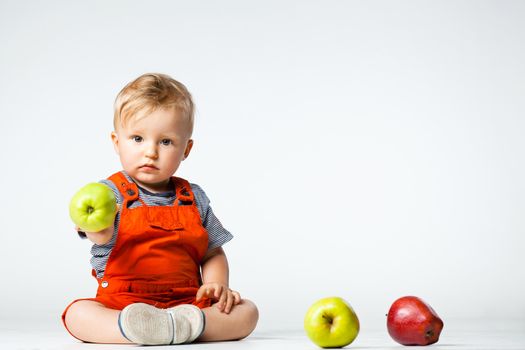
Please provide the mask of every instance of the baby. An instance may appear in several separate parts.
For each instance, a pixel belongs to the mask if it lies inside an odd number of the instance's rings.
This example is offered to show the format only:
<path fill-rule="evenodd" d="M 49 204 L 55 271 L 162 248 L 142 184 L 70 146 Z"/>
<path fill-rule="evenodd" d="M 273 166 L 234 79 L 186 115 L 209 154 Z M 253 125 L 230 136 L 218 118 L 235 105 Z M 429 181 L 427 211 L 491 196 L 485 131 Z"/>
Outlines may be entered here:
<path fill-rule="evenodd" d="M 115 194 L 119 210 L 116 215 L 114 225 L 99 232 L 78 232 L 93 242 L 92 257 L 93 275 L 98 281 L 97 297 L 74 300 L 61 315 L 65 328 L 80 341 L 99 343 L 130 343 L 152 345 L 190 343 L 196 341 L 219 341 L 240 339 L 250 335 L 258 322 L 258 310 L 254 303 L 241 297 L 239 293 L 229 288 L 229 271 L 227 259 L 222 245 L 233 238 L 223 227 L 211 209 L 207 196 L 200 187 L 174 175 L 182 161 L 188 157 L 193 145 L 192 135 L 194 110 L 191 95 L 183 84 L 164 74 L 145 74 L 125 86 L 116 98 L 114 112 L 114 130 L 111 137 L 123 169 L 102 182 L 111 188 Z"/>

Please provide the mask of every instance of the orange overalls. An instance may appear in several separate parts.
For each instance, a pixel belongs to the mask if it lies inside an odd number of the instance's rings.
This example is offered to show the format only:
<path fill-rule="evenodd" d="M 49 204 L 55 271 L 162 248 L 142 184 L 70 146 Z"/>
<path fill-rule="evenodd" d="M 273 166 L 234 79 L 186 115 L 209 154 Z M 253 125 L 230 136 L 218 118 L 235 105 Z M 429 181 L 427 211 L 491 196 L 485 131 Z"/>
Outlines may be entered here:
<path fill-rule="evenodd" d="M 121 205 L 117 239 L 109 257 L 103 277 L 97 279 L 99 287 L 95 298 L 79 299 L 74 301 L 67 307 L 62 316 L 63 322 L 70 306 L 80 300 L 93 300 L 101 303 L 109 308 L 120 310 L 129 304 L 141 302 L 153 305 L 159 308 L 167 308 L 182 304 L 194 304 L 203 309 L 211 305 L 211 299 L 202 299 L 197 302 L 195 296 L 201 284 L 200 263 L 208 249 L 208 234 L 202 223 L 190 185 L 186 180 L 172 176 L 176 197 L 173 206 L 148 206 L 138 197 L 139 192 L 136 184 L 128 180 L 120 171 L 108 178 L 116 185 L 123 198 Z M 143 205 L 130 210 L 129 207 L 134 200 L 139 200 Z M 92 274 L 96 276 L 94 269 Z"/>

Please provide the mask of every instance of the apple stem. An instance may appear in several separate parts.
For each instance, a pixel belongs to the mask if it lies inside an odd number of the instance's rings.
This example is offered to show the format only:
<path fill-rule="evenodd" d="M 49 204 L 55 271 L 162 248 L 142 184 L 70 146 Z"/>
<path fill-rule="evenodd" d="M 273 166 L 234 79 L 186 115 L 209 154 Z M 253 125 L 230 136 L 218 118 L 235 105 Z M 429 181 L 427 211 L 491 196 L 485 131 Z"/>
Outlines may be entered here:
<path fill-rule="evenodd" d="M 333 323 L 333 318 L 329 316 L 323 315 L 322 317 L 326 319 L 330 325 L 331 324 Z"/>
<path fill-rule="evenodd" d="M 92 207 L 88 207 L 87 210 L 88 214 L 91 214 L 94 210 L 94 208 Z"/>

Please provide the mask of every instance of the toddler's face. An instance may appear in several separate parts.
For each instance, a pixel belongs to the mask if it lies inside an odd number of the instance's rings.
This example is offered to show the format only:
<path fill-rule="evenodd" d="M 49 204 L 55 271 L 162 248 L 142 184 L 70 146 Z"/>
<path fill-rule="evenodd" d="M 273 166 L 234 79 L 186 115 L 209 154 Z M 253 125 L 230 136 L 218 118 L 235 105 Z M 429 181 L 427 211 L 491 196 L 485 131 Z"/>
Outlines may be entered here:
<path fill-rule="evenodd" d="M 130 120 L 125 126 L 121 125 L 116 131 L 111 134 L 115 149 L 120 158 L 121 163 L 125 171 L 136 181 L 138 185 L 150 191 L 157 192 L 168 190 L 169 180 L 178 168 L 182 160 L 188 156 L 193 143 L 189 135 L 189 122 L 173 109 L 159 109 L 138 120 Z"/>

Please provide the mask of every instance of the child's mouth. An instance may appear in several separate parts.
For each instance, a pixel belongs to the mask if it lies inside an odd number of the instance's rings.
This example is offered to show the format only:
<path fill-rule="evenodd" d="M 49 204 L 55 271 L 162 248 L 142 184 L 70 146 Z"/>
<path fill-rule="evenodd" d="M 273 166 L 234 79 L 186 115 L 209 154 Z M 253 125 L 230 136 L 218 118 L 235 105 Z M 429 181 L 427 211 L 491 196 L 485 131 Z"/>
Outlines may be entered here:
<path fill-rule="evenodd" d="M 158 170 L 158 168 L 152 165 L 144 165 L 139 168 L 142 170 L 149 171 Z"/>

